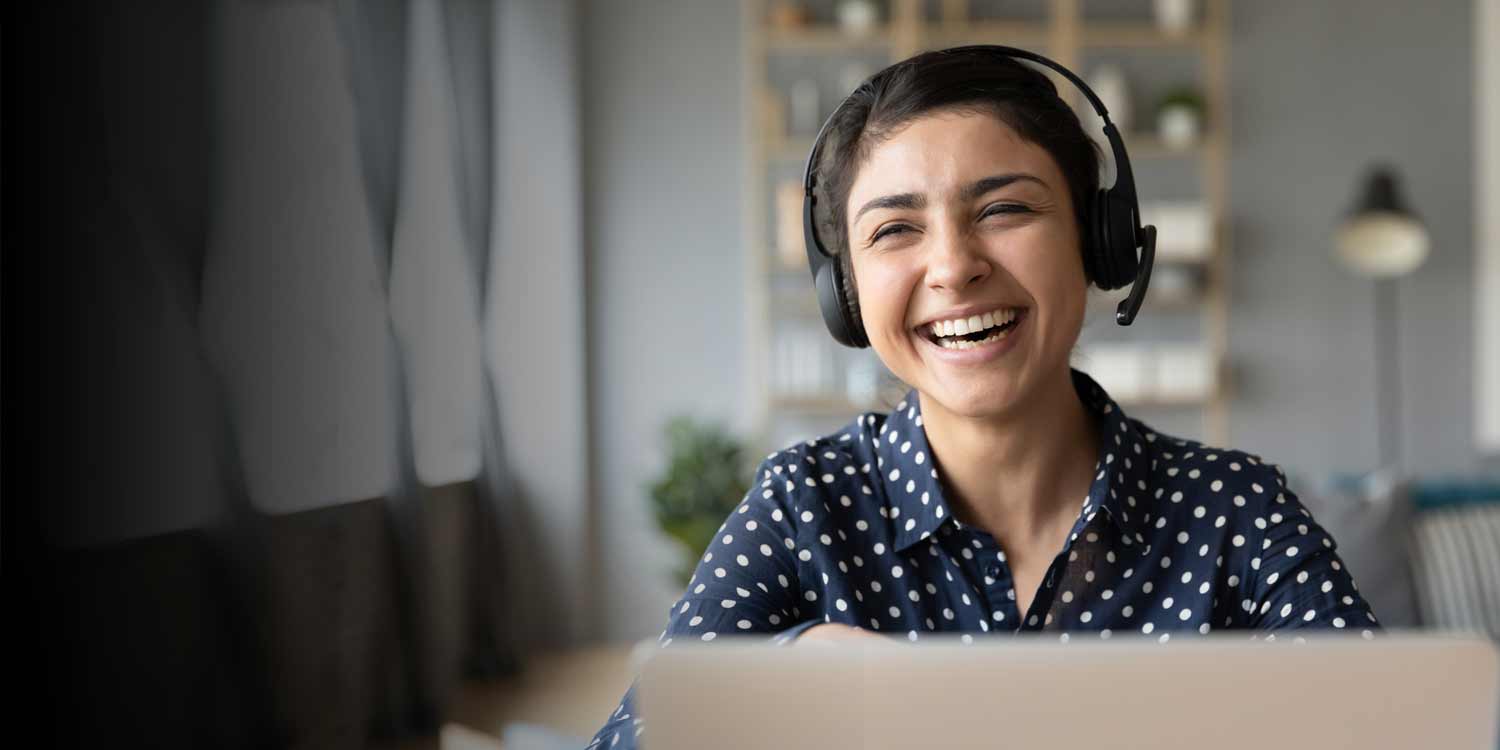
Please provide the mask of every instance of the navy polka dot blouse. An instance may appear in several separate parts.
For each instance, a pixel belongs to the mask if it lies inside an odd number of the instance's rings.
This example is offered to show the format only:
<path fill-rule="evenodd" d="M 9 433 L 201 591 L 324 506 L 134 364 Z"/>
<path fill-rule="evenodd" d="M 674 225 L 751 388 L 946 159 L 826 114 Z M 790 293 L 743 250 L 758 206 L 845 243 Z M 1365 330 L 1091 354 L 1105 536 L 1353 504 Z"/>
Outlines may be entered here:
<path fill-rule="evenodd" d="M 1058 632 L 1060 640 L 1128 636 L 1160 639 L 1227 629 L 1274 630 L 1312 627 L 1357 630 L 1369 637 L 1379 625 L 1336 553 L 1336 545 L 1286 485 L 1282 470 L 1250 454 L 1168 437 L 1125 415 L 1091 377 L 1074 369 L 1073 383 L 1103 437 L 1093 481 L 1070 533 L 1026 611 L 1019 611 L 1005 552 L 990 533 L 952 517 L 930 455 L 915 390 L 891 414 L 867 413 L 836 433 L 769 455 L 756 471 L 755 485 L 717 533 L 681 599 L 674 603 L 659 643 L 760 632 L 779 645 L 820 623 L 837 622 L 917 642 L 927 633 L 960 633 L 964 643 L 1027 631 Z M 634 685 L 588 747 L 634 747 L 645 727 L 633 713 Z"/>

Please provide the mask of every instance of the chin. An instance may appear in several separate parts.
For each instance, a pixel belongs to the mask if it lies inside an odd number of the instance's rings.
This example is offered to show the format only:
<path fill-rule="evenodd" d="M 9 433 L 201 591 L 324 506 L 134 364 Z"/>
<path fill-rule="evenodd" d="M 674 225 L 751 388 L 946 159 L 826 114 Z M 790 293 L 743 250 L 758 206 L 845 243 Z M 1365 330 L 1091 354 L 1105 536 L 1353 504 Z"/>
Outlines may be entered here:
<path fill-rule="evenodd" d="M 1017 384 L 1009 379 L 1001 379 L 997 377 L 991 383 L 978 380 L 939 385 L 923 392 L 926 398 L 944 410 L 957 416 L 973 419 L 997 417 L 1013 412 L 1021 401 Z"/>

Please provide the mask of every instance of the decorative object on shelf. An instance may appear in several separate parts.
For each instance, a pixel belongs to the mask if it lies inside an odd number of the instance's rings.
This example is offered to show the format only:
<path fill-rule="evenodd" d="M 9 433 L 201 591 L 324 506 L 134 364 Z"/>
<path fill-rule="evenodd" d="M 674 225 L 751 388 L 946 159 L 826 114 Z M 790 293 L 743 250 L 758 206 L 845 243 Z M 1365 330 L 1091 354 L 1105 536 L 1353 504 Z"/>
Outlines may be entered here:
<path fill-rule="evenodd" d="M 1213 222 L 1209 206 L 1202 201 L 1154 201 L 1141 204 L 1141 221 L 1158 227 L 1156 254 L 1158 262 L 1193 263 L 1203 263 L 1211 257 L 1213 248 Z"/>
<path fill-rule="evenodd" d="M 1205 110 L 1204 100 L 1200 92 L 1191 87 L 1179 87 L 1167 93 L 1160 102 L 1157 109 L 1157 123 L 1158 135 L 1167 147 L 1175 149 L 1184 149 L 1192 147 L 1198 143 L 1202 129 L 1202 122 Z"/>
<path fill-rule="evenodd" d="M 656 520 L 664 532 L 682 544 L 684 551 L 683 560 L 675 573 L 683 586 L 690 579 L 698 558 L 706 550 L 723 521 L 743 499 L 750 483 L 751 468 L 745 461 L 742 444 L 719 425 L 699 422 L 690 417 L 679 416 L 668 420 L 664 429 L 668 452 L 667 464 L 663 474 L 650 484 L 649 491 Z"/>
<path fill-rule="evenodd" d="M 1397 279 L 1416 270 L 1428 256 L 1430 241 L 1424 225 L 1402 200 L 1395 170 L 1387 165 L 1377 165 L 1368 172 L 1360 199 L 1337 231 L 1336 256 L 1353 273 L 1375 279 L 1376 359 L 1375 370 L 1380 428 L 1377 433 L 1381 465 L 1375 470 L 1399 478 L 1402 473 L 1402 460 L 1399 440 L 1401 415 L 1399 325 Z"/>
<path fill-rule="evenodd" d="M 804 3 L 799 0 L 773 0 L 768 10 L 768 23 L 771 28 L 781 30 L 793 30 L 805 27 L 808 23 L 808 11 Z"/>
<path fill-rule="evenodd" d="M 1087 82 L 1109 113 L 1111 120 L 1122 134 L 1131 132 L 1131 107 L 1128 81 L 1122 68 L 1112 63 L 1104 63 L 1095 68 Z M 1108 141 L 1103 134 L 1103 120 L 1091 114 L 1084 115 L 1084 122 L 1098 141 L 1107 148 Z"/>
<path fill-rule="evenodd" d="M 1193 22 L 1195 0 L 1154 0 L 1154 13 L 1158 27 L 1166 33 L 1176 35 L 1185 33 L 1191 29 Z"/>
<path fill-rule="evenodd" d="M 816 82 L 810 79 L 804 78 L 796 81 L 791 85 L 789 94 L 790 108 L 790 134 L 801 137 L 810 137 L 815 134 L 822 122 L 819 90 Z"/>
<path fill-rule="evenodd" d="M 878 24 L 880 16 L 879 6 L 873 0 L 840 0 L 835 11 L 839 28 L 849 35 L 862 36 L 871 33 Z"/>

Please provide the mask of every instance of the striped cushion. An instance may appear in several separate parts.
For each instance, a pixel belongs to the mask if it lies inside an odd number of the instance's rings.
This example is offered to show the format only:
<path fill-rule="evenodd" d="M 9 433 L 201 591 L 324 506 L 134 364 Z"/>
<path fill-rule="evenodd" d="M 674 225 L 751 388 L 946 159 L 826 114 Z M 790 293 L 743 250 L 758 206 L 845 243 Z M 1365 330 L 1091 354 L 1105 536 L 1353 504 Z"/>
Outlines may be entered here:
<path fill-rule="evenodd" d="M 1431 627 L 1482 633 L 1500 641 L 1500 503 L 1459 505 L 1421 513 L 1414 529 L 1413 573 L 1417 584 L 1419 605 L 1424 623 Z"/>

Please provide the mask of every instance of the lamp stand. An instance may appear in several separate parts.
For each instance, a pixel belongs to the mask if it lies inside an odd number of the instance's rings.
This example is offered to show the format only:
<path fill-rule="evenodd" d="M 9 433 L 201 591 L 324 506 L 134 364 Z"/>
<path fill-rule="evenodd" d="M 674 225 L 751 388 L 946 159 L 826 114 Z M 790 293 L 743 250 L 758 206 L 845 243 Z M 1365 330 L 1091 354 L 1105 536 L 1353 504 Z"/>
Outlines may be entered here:
<path fill-rule="evenodd" d="M 1397 281 L 1393 278 L 1382 278 L 1375 281 L 1376 330 L 1375 338 L 1378 433 L 1377 437 L 1380 465 L 1377 470 L 1391 473 L 1398 478 L 1401 473 L 1401 430 L 1402 417 L 1401 394 L 1398 299 Z"/>

